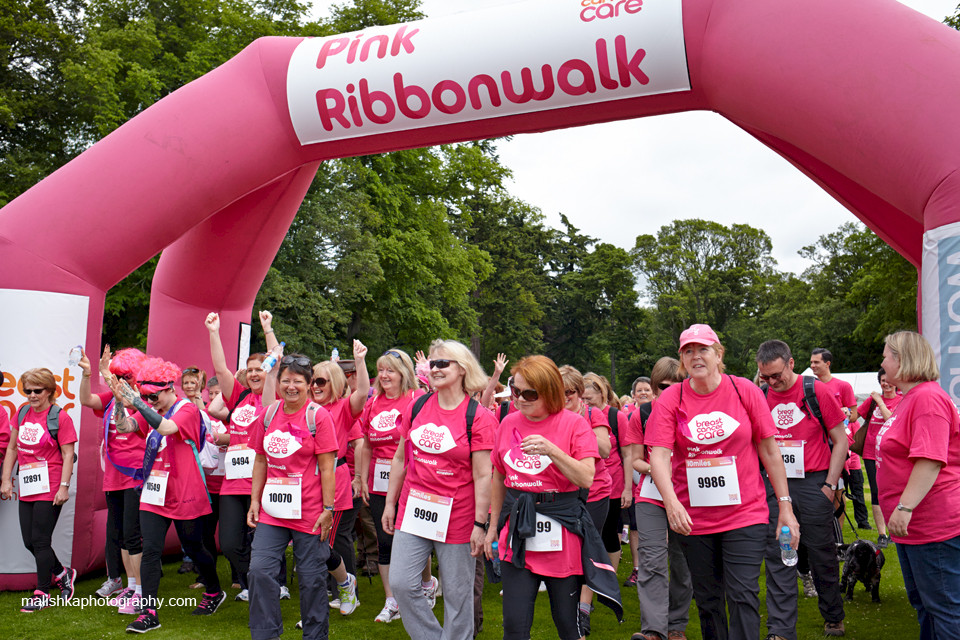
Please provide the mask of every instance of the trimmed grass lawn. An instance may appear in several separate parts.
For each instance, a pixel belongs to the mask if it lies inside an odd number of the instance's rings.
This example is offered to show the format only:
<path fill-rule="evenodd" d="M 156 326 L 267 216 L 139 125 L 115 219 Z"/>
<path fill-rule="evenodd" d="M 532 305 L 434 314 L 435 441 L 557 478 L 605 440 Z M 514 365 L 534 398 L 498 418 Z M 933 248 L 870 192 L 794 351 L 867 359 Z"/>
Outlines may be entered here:
<path fill-rule="evenodd" d="M 18 613 L 21 599 L 27 592 L 0 592 L 0 638 L 7 640 L 79 640 L 123 637 L 125 626 L 134 618 L 117 614 L 115 609 L 104 607 L 48 609 L 34 614 Z M 846 603 L 846 637 L 863 639 L 910 638 L 920 635 L 915 613 L 907 601 L 895 548 L 892 544 L 885 552 L 886 559 L 881 586 L 881 604 L 872 604 L 869 594 L 858 584 L 853 603 Z M 166 607 L 160 611 L 161 629 L 149 633 L 150 638 L 219 640 L 249 638 L 247 604 L 233 601 L 236 591 L 228 590 L 228 599 L 217 613 L 210 617 L 195 617 L 189 614 L 193 607 Z M 384 640 L 408 638 L 401 621 L 385 624 L 374 623 L 373 619 L 383 606 L 384 595 L 380 579 L 360 577 L 359 584 L 361 605 L 353 615 L 346 617 L 331 609 L 330 638 Z M 592 616 L 592 638 L 627 638 L 640 629 L 636 590 L 622 588 L 626 620 L 619 626 L 610 610 L 599 606 Z M 486 584 L 484 596 L 484 629 L 478 638 L 492 640 L 502 637 L 499 585 Z M 180 561 L 165 563 L 160 596 L 166 598 L 199 598 L 199 592 L 188 589 L 194 575 L 181 576 L 175 573 Z M 823 639 L 823 622 L 814 599 L 800 596 L 799 640 Z M 532 639 L 557 638 L 545 593 L 538 599 Z M 294 580 L 292 600 L 281 602 L 287 638 L 297 639 L 303 635 L 293 627 L 299 618 L 297 584 Z M 78 581 L 76 596 L 90 596 L 100 585 L 105 577 L 99 573 Z M 692 640 L 701 639 L 694 605 L 686 635 Z M 625 557 L 620 566 L 621 582 L 630 574 L 629 554 L 624 546 Z M 221 581 L 229 585 L 229 567 L 222 557 L 219 562 Z M 876 541 L 876 531 L 859 531 L 859 535 Z M 848 543 L 855 537 L 847 524 L 844 533 Z M 761 573 L 761 615 L 764 611 L 763 573 Z M 435 612 L 442 617 L 441 597 Z M 766 634 L 766 627 L 762 626 L 761 637 Z M 848 503 L 848 511 L 852 517 L 852 508 Z"/>

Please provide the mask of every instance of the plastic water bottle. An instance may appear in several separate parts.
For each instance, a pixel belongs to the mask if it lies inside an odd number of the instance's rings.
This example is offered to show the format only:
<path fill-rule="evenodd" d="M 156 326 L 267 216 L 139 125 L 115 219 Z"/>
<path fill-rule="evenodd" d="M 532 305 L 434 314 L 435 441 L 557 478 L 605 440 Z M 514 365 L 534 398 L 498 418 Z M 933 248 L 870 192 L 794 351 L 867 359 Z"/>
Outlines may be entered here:
<path fill-rule="evenodd" d="M 494 573 L 497 577 L 501 577 L 500 560 L 498 546 L 498 541 L 494 540 L 491 545 L 492 547 L 493 557 L 491 563 Z"/>
<path fill-rule="evenodd" d="M 282 342 L 273 348 L 263 362 L 261 368 L 264 373 L 267 373 L 273 369 L 282 355 L 285 342 Z"/>
<path fill-rule="evenodd" d="M 797 564 L 798 560 L 797 551 L 791 547 L 791 534 L 789 528 L 785 526 L 783 526 L 780 531 L 779 540 L 782 562 L 787 566 L 793 566 Z"/>
<path fill-rule="evenodd" d="M 334 347 L 331 353 L 331 361 L 337 362 L 340 358 L 339 357 L 339 352 L 338 348 Z"/>
<path fill-rule="evenodd" d="M 78 366 L 82 358 L 83 354 L 82 345 L 77 345 L 70 350 L 68 358 L 68 363 L 70 367 Z"/>

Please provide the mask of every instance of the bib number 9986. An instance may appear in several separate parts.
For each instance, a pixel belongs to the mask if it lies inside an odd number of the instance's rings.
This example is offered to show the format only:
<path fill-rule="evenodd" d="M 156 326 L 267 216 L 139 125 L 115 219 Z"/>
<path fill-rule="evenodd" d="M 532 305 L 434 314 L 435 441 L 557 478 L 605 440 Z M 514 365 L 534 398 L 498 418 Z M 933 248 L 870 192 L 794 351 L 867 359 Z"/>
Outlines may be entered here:
<path fill-rule="evenodd" d="M 697 478 L 698 487 L 703 489 L 706 488 L 726 487 L 726 482 L 724 476 L 707 476 Z"/>

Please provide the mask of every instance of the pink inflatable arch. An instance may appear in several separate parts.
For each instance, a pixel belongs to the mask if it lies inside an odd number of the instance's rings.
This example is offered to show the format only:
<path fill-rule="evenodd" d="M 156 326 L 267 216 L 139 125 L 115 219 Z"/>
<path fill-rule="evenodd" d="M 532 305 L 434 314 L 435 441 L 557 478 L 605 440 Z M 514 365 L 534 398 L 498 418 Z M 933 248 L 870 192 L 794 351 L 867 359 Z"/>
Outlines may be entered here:
<path fill-rule="evenodd" d="M 960 71 L 960 34 L 891 0 L 811 0 L 801 3 L 771 3 L 765 0 L 530 0 L 498 8 L 321 39 L 266 38 L 256 41 L 229 62 L 155 104 L 5 207 L 0 215 L 0 291 L 36 290 L 85 296 L 88 306 L 83 332 L 89 352 L 98 349 L 105 292 L 143 262 L 162 251 L 152 290 L 148 351 L 182 363 L 208 362 L 208 340 L 201 321 L 210 309 L 222 314 L 225 342 L 237 344 L 240 322 L 249 322 L 255 295 L 320 162 L 333 158 L 691 110 L 713 110 L 756 137 L 820 185 L 922 271 L 923 327 L 943 358 L 944 384 L 954 394 L 956 327 L 960 328 L 959 230 L 960 212 L 960 84 L 947 81 Z M 82 570 L 94 567 L 102 557 L 101 521 L 95 518 L 96 489 L 77 493 L 72 563 Z M 82 487 L 99 489 L 95 419 L 83 412 L 78 479 Z"/>

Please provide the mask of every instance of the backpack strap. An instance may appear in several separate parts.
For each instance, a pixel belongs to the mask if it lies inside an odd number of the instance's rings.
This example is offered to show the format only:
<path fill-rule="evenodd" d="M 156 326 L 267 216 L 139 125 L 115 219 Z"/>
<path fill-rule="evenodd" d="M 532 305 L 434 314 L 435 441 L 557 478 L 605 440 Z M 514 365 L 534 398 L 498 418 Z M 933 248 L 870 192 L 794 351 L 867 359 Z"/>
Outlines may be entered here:
<path fill-rule="evenodd" d="M 608 423 L 610 427 L 612 432 L 616 438 L 619 444 L 618 417 L 618 411 L 615 407 L 608 405 L 607 413 Z"/>
<path fill-rule="evenodd" d="M 311 434 L 312 435 L 316 436 L 316 416 L 317 412 L 320 407 L 315 402 L 310 402 L 307 407 L 306 415 L 308 428 Z"/>
<path fill-rule="evenodd" d="M 264 415 L 264 424 L 265 428 L 268 427 L 274 418 L 280 406 L 281 401 L 274 401 L 267 409 Z"/>
<path fill-rule="evenodd" d="M 414 403 L 411 412 L 411 424 L 428 400 L 428 399 L 434 395 L 432 391 L 419 397 Z"/>
<path fill-rule="evenodd" d="M 206 495 L 208 499 L 208 503 L 212 504 L 212 500 L 207 485 L 206 476 L 199 458 L 199 454 L 196 442 L 186 437 L 184 441 L 191 447 L 200 476 L 203 482 Z M 167 414 L 165 418 L 170 419 L 182 407 L 190 402 L 184 399 L 176 403 Z M 198 431 L 204 438 L 203 430 L 205 430 L 205 425 L 202 415 L 197 415 L 200 423 Z"/>
<path fill-rule="evenodd" d="M 824 421 L 818 399 L 816 395 L 815 386 L 817 379 L 813 376 L 802 376 L 803 392 L 804 404 L 810 414 L 818 420 L 824 432 L 826 441 L 831 451 L 833 448 L 833 442 L 829 435 L 829 431 Z"/>
<path fill-rule="evenodd" d="M 248 388 L 244 388 L 239 395 L 235 404 L 235 408 L 239 407 L 239 406 L 244 399 L 253 392 Z M 225 424 L 229 425 L 234 410 L 229 410 L 225 423 Z"/>
<path fill-rule="evenodd" d="M 469 400 L 466 415 L 466 432 L 468 440 L 468 450 L 472 445 L 472 427 L 476 414 L 477 409 L 479 405 L 478 401 L 471 397 Z"/>
<path fill-rule="evenodd" d="M 502 422 L 509 413 L 510 400 L 508 400 L 501 403 L 499 407 L 499 421 Z"/>
<path fill-rule="evenodd" d="M 17 428 L 19 429 L 22 425 L 29 407 L 29 404 L 26 404 L 20 408 L 17 415 Z"/>

